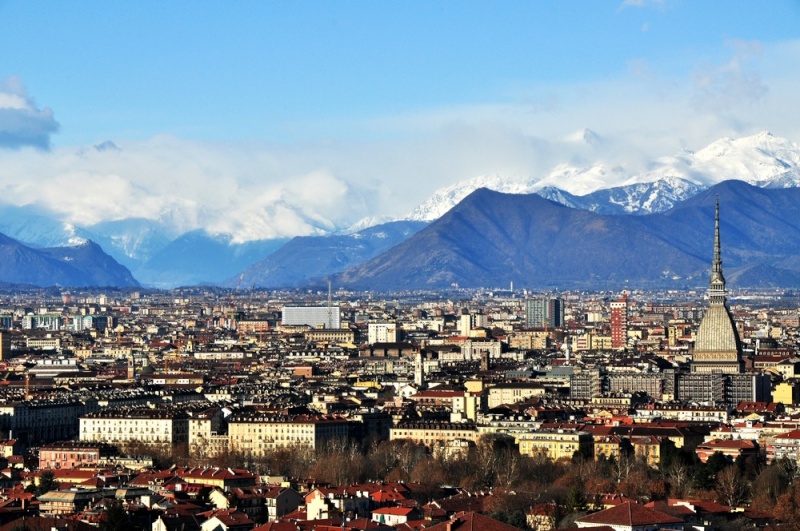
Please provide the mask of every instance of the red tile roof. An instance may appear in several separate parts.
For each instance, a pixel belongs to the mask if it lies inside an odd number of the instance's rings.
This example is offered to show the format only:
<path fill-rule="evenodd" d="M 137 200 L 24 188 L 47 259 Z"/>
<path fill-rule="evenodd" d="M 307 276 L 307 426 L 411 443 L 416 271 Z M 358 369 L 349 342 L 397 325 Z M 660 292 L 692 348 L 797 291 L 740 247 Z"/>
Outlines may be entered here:
<path fill-rule="evenodd" d="M 683 520 L 655 510 L 647 508 L 636 503 L 631 502 L 627 502 L 617 506 L 585 516 L 576 520 L 577 522 L 616 526 L 638 526 L 664 524 L 679 523 L 683 522 Z"/>

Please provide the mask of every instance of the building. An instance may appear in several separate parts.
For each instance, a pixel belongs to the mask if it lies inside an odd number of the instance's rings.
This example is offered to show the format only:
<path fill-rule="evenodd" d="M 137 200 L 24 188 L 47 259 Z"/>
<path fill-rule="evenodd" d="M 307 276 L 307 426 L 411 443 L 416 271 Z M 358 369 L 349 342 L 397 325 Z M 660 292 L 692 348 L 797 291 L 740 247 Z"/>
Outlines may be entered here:
<path fill-rule="evenodd" d="M 698 457 L 702 463 L 706 463 L 709 458 L 714 454 L 718 452 L 722 454 L 731 462 L 735 462 L 738 458 L 748 456 L 757 456 L 759 449 L 758 443 L 756 441 L 740 439 L 727 440 L 723 439 L 713 439 L 698 445 L 695 450 Z"/>
<path fill-rule="evenodd" d="M 534 327 L 543 328 L 558 328 L 564 326 L 565 316 L 565 309 L 564 300 L 560 298 L 533 298 L 525 301 L 526 315 L 526 327 L 530 328 Z"/>
<path fill-rule="evenodd" d="M 97 466 L 102 458 L 108 458 L 116 453 L 116 449 L 103 443 L 85 443 L 69 441 L 45 445 L 40 448 L 39 453 L 39 464 L 40 468 L 60 469 L 66 469 L 79 467 L 87 465 L 93 466 Z"/>
<path fill-rule="evenodd" d="M 317 415 L 277 415 L 251 410 L 232 414 L 228 419 L 228 433 L 231 450 L 255 456 L 264 456 L 276 448 L 285 447 L 307 447 L 313 449 L 321 448 L 325 444 L 349 439 L 350 424 L 347 420 L 337 416 Z"/>
<path fill-rule="evenodd" d="M 114 444 L 122 444 L 141 443 L 169 447 L 182 443 L 188 443 L 189 419 L 187 413 L 171 408 L 152 409 L 148 408 L 121 408 L 97 411 L 80 417 L 80 441 L 85 442 L 106 442 Z"/>
<path fill-rule="evenodd" d="M 410 440 L 427 446 L 431 449 L 434 445 L 445 444 L 457 440 L 477 442 L 479 435 L 475 424 L 471 422 L 450 422 L 428 421 L 403 421 L 390 429 L 390 440 Z"/>
<path fill-rule="evenodd" d="M 770 464 L 781 459 L 788 459 L 796 463 L 800 463 L 800 430 L 792 430 L 792 431 L 780 434 L 766 440 L 766 453 L 767 463 Z"/>
<path fill-rule="evenodd" d="M 281 323 L 283 326 L 292 325 L 306 325 L 315 328 L 340 329 L 341 325 L 340 311 L 338 306 L 284 306 L 282 313 L 282 319 Z"/>
<path fill-rule="evenodd" d="M 355 340 L 355 335 L 354 331 L 348 328 L 341 329 L 329 328 L 317 328 L 304 331 L 303 335 L 306 341 L 322 343 L 347 344 L 353 344 Z"/>
<path fill-rule="evenodd" d="M 668 514 L 645 507 L 634 502 L 625 502 L 614 507 L 578 518 L 575 522 L 578 528 L 584 528 L 601 527 L 618 531 L 642 531 L 665 530 L 684 530 L 684 520 Z"/>
<path fill-rule="evenodd" d="M 0 332 L 0 360 L 8 360 L 11 356 L 11 335 L 7 332 Z"/>
<path fill-rule="evenodd" d="M 368 323 L 368 344 L 383 343 L 393 343 L 397 342 L 397 332 L 396 323 Z"/>
<path fill-rule="evenodd" d="M 708 373 L 704 372 L 675 374 L 675 399 L 680 401 L 705 402 L 711 403 L 718 402 L 737 404 L 742 401 L 749 402 L 758 402 L 771 401 L 770 377 L 765 374 L 744 373 L 740 374 L 725 374 L 721 372 Z"/>
<path fill-rule="evenodd" d="M 610 310 L 611 344 L 613 349 L 624 349 L 627 345 L 628 311 L 627 294 L 624 294 L 619 300 L 610 303 Z"/>
<path fill-rule="evenodd" d="M 534 397 L 539 397 L 545 395 L 545 389 L 540 383 L 534 382 L 502 382 L 492 387 L 487 390 L 487 405 L 489 409 L 505 404 L 514 404 L 528 399 Z"/>
<path fill-rule="evenodd" d="M 655 373 L 632 373 L 623 372 L 614 374 L 608 374 L 606 377 L 607 391 L 612 394 L 643 392 L 649 396 L 657 400 L 661 400 L 664 393 L 664 379 L 663 375 Z"/>
<path fill-rule="evenodd" d="M 585 369 L 578 373 L 570 376 L 570 397 L 574 399 L 580 399 L 589 400 L 594 397 L 602 394 L 603 386 L 603 380 L 600 369 L 595 368 L 593 369 Z"/>
<path fill-rule="evenodd" d="M 714 255 L 708 295 L 709 299 L 709 306 L 701 322 L 696 339 L 691 367 L 692 373 L 721 373 L 730 374 L 741 373 L 743 369 L 742 354 L 742 347 L 738 331 L 727 304 L 725 279 L 723 275 L 720 245 L 719 214 L 719 200 L 715 206 L 715 224 Z"/>
<path fill-rule="evenodd" d="M 571 459 L 577 451 L 585 456 L 591 456 L 593 452 L 593 436 L 587 432 L 559 429 L 555 430 L 541 430 L 520 434 L 517 438 L 520 454 L 532 457 L 537 456 L 545 457 L 551 460 Z"/>

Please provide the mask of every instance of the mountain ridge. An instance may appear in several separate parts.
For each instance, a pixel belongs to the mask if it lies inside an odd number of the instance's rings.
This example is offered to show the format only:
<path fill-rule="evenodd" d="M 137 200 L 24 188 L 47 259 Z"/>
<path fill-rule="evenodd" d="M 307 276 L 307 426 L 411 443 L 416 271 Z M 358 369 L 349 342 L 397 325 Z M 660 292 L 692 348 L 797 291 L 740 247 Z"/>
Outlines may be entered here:
<path fill-rule="evenodd" d="M 483 189 L 476 190 L 449 212 L 394 248 L 337 276 L 337 283 L 347 288 L 383 290 L 504 285 L 511 281 L 521 287 L 623 287 L 629 282 L 640 286 L 697 287 L 705 284 L 711 261 L 713 214 L 711 203 L 718 193 L 722 210 L 723 258 L 732 276 L 760 270 L 778 283 L 796 278 L 800 273 L 800 221 L 800 189 L 779 190 L 759 188 L 740 181 L 725 181 L 663 213 L 634 216 L 615 216 L 570 208 L 532 194 L 510 195 Z M 770 284 L 753 277 L 753 285 Z M 761 212 L 754 212 L 760 204 L 764 207 Z M 758 195 L 758 204 L 750 198 Z"/>

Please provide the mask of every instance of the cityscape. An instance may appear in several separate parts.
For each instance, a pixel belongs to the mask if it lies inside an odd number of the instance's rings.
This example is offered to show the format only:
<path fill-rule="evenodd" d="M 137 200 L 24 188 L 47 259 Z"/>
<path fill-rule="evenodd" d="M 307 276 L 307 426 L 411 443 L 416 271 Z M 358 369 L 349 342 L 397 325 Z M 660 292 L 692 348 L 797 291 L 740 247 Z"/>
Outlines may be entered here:
<path fill-rule="evenodd" d="M 578 529 L 641 531 L 800 530 L 800 106 L 800 8 L 796 2 L 626 0 L 590 2 L 239 2 L 33 3 L 0 1 L 0 356 L 0 531 L 548 531 Z"/>

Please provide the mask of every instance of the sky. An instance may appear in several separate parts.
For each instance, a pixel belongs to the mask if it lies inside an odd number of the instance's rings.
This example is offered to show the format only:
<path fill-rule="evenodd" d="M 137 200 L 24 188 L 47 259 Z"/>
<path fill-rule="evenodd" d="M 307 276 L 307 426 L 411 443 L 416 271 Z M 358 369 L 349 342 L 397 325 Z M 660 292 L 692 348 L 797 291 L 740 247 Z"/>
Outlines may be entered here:
<path fill-rule="evenodd" d="M 589 165 L 597 161 L 620 165 L 634 173 L 654 158 L 701 148 L 722 137 L 741 137 L 765 130 L 800 143 L 800 1 L 514 1 L 212 1 L 0 1 L 0 202 L 33 206 L 66 222 L 83 226 L 132 217 L 161 220 L 175 232 L 203 228 L 213 233 L 230 233 L 239 241 L 319 233 L 343 228 L 365 217 L 396 218 L 406 215 L 439 188 L 484 174 L 528 179 L 546 176 L 558 163 Z M 578 141 L 586 129 L 604 140 L 600 149 Z"/>

